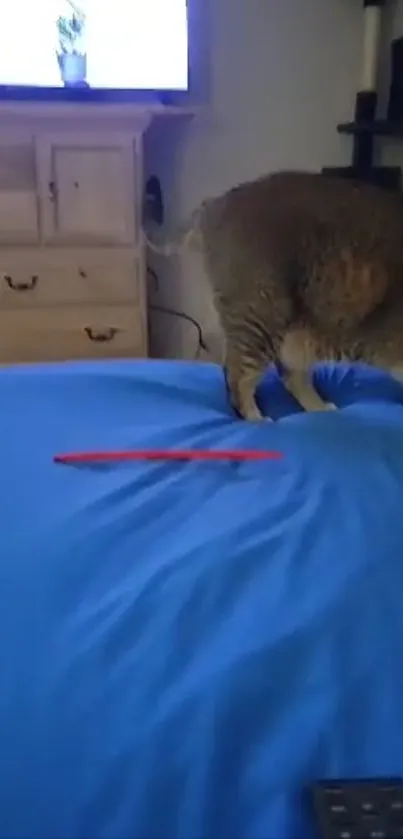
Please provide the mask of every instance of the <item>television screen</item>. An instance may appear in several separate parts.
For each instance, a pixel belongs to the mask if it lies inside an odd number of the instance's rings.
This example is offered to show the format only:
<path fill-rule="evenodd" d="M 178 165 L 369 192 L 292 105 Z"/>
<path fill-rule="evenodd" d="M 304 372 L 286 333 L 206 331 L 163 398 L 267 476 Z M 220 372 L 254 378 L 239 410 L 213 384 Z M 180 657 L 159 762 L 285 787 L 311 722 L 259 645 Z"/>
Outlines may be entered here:
<path fill-rule="evenodd" d="M 11 0 L 2 4 L 2 42 L 0 52 L 0 88 L 8 87 L 88 90 L 155 91 L 185 91 L 188 85 L 188 39 L 187 0 Z"/>

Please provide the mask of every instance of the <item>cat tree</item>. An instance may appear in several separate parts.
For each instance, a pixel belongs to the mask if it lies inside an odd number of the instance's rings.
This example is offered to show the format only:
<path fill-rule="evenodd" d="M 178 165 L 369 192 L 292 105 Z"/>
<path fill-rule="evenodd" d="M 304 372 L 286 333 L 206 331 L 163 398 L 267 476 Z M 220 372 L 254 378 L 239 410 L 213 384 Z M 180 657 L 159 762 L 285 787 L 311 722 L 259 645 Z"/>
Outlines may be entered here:
<path fill-rule="evenodd" d="M 374 144 L 377 136 L 403 137 L 403 38 L 396 39 L 392 46 L 392 78 L 387 119 L 377 119 L 378 101 L 377 84 L 379 71 L 382 19 L 387 0 L 363 0 L 363 44 L 360 86 L 356 96 L 354 121 L 338 125 L 338 132 L 353 136 L 352 166 L 332 168 L 326 167 L 323 171 L 328 174 L 356 179 L 372 183 L 393 190 L 399 190 L 401 186 L 401 167 L 374 166 Z"/>

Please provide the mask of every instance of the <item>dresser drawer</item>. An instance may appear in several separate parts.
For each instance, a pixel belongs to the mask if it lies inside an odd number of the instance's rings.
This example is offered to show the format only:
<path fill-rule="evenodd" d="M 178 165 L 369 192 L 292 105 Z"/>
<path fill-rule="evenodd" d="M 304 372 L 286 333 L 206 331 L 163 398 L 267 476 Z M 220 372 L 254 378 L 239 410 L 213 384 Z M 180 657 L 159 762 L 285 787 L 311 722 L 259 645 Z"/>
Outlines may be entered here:
<path fill-rule="evenodd" d="M 19 311 L 0 312 L 0 364 L 10 363 L 78 359 L 141 357 L 146 356 L 146 343 L 140 309 L 133 307 L 83 307 L 77 308 L 51 308 L 28 311 Z"/>
<path fill-rule="evenodd" d="M 115 252 L 107 249 L 94 252 L 90 250 L 74 251 L 74 255 L 63 249 L 53 251 L 31 250 L 15 252 L 0 249 L 0 308 L 11 308 L 22 309 L 65 304 L 77 304 L 84 303 L 100 305 L 110 302 L 130 301 L 134 304 L 140 305 L 140 278 L 138 261 L 132 253 Z"/>

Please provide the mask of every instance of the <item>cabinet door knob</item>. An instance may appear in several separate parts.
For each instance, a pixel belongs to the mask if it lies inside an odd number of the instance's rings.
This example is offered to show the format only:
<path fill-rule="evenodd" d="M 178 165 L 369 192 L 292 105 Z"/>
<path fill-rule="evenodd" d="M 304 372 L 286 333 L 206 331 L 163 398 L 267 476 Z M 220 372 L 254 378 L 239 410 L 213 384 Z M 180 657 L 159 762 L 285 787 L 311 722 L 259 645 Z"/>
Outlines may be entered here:
<path fill-rule="evenodd" d="M 29 281 L 23 282 L 15 282 L 11 275 L 5 274 L 4 279 L 8 286 L 11 290 L 20 292 L 29 291 L 33 290 L 36 286 L 38 282 L 38 275 L 32 275 Z"/>
<path fill-rule="evenodd" d="M 98 330 L 87 326 L 84 330 L 89 340 L 100 343 L 110 342 L 115 336 L 118 330 L 113 327 L 106 328 L 105 330 Z"/>

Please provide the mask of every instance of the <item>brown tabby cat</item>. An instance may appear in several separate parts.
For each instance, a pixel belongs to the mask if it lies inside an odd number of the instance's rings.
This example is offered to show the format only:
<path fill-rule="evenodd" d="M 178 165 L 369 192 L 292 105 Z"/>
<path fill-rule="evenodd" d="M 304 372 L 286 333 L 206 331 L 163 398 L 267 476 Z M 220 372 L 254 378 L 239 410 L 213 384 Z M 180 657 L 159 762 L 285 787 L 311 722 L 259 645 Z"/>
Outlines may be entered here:
<path fill-rule="evenodd" d="M 282 172 L 238 186 L 220 197 L 204 202 L 198 213 L 197 226 L 206 269 L 213 288 L 226 342 L 226 376 L 232 404 L 241 416 L 252 421 L 262 417 L 254 399 L 256 386 L 267 366 L 274 363 L 280 367 L 285 384 L 306 410 L 322 410 L 326 407 L 310 383 L 309 369 L 317 361 L 365 361 L 395 373 L 403 369 L 403 197 L 371 186 L 310 173 Z"/>

